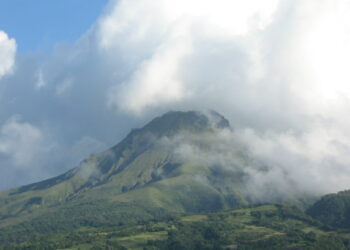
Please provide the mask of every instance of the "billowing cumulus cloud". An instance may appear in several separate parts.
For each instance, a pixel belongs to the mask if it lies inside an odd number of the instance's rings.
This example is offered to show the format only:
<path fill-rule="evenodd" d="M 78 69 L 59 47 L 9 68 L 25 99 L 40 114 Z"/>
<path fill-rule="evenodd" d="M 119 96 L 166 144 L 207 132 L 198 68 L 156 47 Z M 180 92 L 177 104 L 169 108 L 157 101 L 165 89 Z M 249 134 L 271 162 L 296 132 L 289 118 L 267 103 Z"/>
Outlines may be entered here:
<path fill-rule="evenodd" d="M 19 117 L 13 117 L 6 122 L 0 129 L 0 153 L 10 158 L 11 162 L 16 166 L 20 167 L 26 165 L 32 165 L 35 157 L 39 154 L 44 153 L 46 149 L 42 146 L 43 140 L 43 135 L 41 131 L 37 128 L 31 124 L 20 121 Z"/>
<path fill-rule="evenodd" d="M 350 72 L 347 68 L 350 62 L 350 4 L 341 0 L 308 1 L 298 0 L 270 0 L 266 1 L 220 0 L 136 0 L 132 1 L 120 0 L 110 2 L 101 16 L 86 34 L 73 45 L 58 45 L 52 55 L 44 58 L 40 55 L 18 55 L 15 74 L 1 79 L 0 92 L 0 121 L 6 121 L 15 114 L 20 114 L 28 124 L 36 124 L 53 144 L 50 174 L 57 174 L 73 166 L 84 156 L 114 144 L 124 136 L 131 127 L 140 126 L 152 117 L 168 110 L 211 109 L 217 110 L 230 120 L 235 132 L 234 140 L 239 140 L 256 158 L 270 166 L 269 171 L 263 172 L 248 167 L 252 190 L 271 190 L 271 183 L 275 183 L 281 190 L 290 190 L 298 182 L 304 191 L 324 193 L 348 188 L 349 179 L 350 121 L 348 114 L 350 106 Z M 269 196 L 266 192 L 256 196 Z M 77 152 L 66 157 L 68 152 Z M 23 183 L 29 180 L 23 177 Z"/>
<path fill-rule="evenodd" d="M 16 42 L 14 39 L 10 39 L 7 34 L 3 31 L 0 30 L 0 59 L 1 57 L 0 64 L 0 78 L 5 75 L 12 72 L 14 65 L 16 50 Z"/>
<path fill-rule="evenodd" d="M 2 174 L 0 179 L 4 186 L 13 184 L 11 183 L 17 184 L 16 176 L 20 178 L 24 175 L 29 180 L 36 180 L 35 176 L 42 171 L 41 176 L 47 176 L 47 169 L 41 168 L 42 161 L 51 150 L 53 146 L 41 129 L 29 123 L 24 121 L 18 116 L 13 116 L 0 127 L 0 161 Z"/>
<path fill-rule="evenodd" d="M 68 145 L 64 142 L 60 142 L 53 132 L 45 126 L 37 126 L 27 122 L 18 116 L 13 116 L 0 127 L 0 162 L 2 175 L 0 176 L 0 180 L 3 186 L 14 186 L 26 183 L 38 181 L 51 176 L 57 173 L 57 165 L 61 165 L 61 169 L 70 168 L 78 164 L 77 159 L 81 159 L 92 152 L 97 152 L 103 150 L 107 146 L 89 137 L 84 137 L 77 141 L 72 145 Z"/>
<path fill-rule="evenodd" d="M 217 2 L 211 1 L 158 1 L 141 0 L 133 2 L 121 1 L 116 4 L 110 13 L 101 19 L 97 28 L 98 40 L 98 46 L 103 51 L 108 51 L 121 60 L 131 66 L 133 70 L 126 80 L 115 87 L 109 95 L 109 104 L 125 111 L 133 112 L 137 114 L 145 110 L 167 104 L 171 105 L 187 98 L 191 99 L 197 92 L 196 87 L 202 88 L 204 86 L 193 86 L 198 79 L 189 79 L 183 74 L 190 73 L 190 77 L 195 76 L 190 72 L 196 70 L 196 64 L 188 65 L 188 61 L 204 56 L 215 57 L 217 53 L 227 53 L 227 56 L 239 56 L 241 48 L 233 48 L 243 42 L 252 33 L 261 31 L 271 22 L 273 14 L 277 7 L 278 1 L 274 0 L 264 2 L 252 0 L 243 2 L 222 0 Z M 210 71 L 215 72 L 224 65 L 215 65 Z M 229 48 L 215 48 L 226 44 Z M 209 43 L 210 48 L 200 46 Z M 199 65 L 203 67 L 210 65 Z M 203 61 L 207 64 L 210 61 Z"/>
<path fill-rule="evenodd" d="M 244 1 L 201 1 L 181 2 L 140 0 L 132 2 L 120 1 L 113 5 L 111 12 L 101 19 L 96 29 L 99 49 L 110 54 L 114 59 L 118 59 L 131 69 L 126 78 L 116 84 L 109 94 L 109 104 L 125 111 L 137 113 L 164 105 L 168 107 L 185 102 L 202 104 L 201 99 L 209 101 L 208 109 L 214 105 L 229 111 L 234 107 L 240 110 L 257 111 L 263 108 L 268 115 L 281 117 L 278 108 L 297 108 L 304 107 L 301 113 L 313 114 L 327 112 L 330 106 L 339 105 L 339 98 L 347 98 L 349 74 L 346 69 L 349 58 L 349 38 L 347 14 L 350 8 L 341 1 L 325 1 L 318 3 L 304 3 L 300 1 Z"/>

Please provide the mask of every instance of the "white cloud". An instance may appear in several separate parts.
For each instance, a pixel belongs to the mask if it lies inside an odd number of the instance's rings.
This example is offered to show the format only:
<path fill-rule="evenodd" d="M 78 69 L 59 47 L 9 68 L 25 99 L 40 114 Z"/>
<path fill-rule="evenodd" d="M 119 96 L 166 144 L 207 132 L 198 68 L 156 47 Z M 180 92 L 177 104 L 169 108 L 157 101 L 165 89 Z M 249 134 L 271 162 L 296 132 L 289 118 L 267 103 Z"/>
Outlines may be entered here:
<path fill-rule="evenodd" d="M 106 149 L 107 146 L 95 139 L 87 136 L 77 139 L 71 146 L 64 141 L 60 140 L 51 128 L 44 127 L 39 127 L 24 121 L 18 116 L 13 116 L 0 126 L 0 173 L 0 189 L 31 183 L 42 180 L 61 173 L 78 165 L 80 161 L 92 153 L 96 153 Z"/>
<path fill-rule="evenodd" d="M 185 98 L 191 96 L 192 90 L 192 84 L 182 77 L 183 70 L 191 70 L 191 67 L 185 68 L 186 60 L 191 60 L 196 54 L 205 52 L 193 47 L 193 42 L 200 44 L 204 41 L 217 41 L 222 42 L 231 41 L 237 37 L 237 40 L 247 36 L 252 32 L 258 32 L 266 27 L 271 22 L 273 14 L 277 7 L 278 0 L 272 0 L 263 2 L 252 0 L 243 2 L 223 0 L 217 1 L 171 1 L 167 0 L 161 1 L 139 0 L 135 1 L 118 1 L 113 7 L 111 12 L 101 19 L 96 30 L 100 48 L 109 55 L 123 60 L 134 69 L 122 84 L 118 84 L 109 94 L 109 104 L 128 112 L 139 114 L 148 109 L 181 101 Z M 214 69 L 222 65 L 217 65 Z"/>
<path fill-rule="evenodd" d="M 113 91 L 109 95 L 109 104 L 125 111 L 130 111 L 137 114 L 141 113 L 146 108 L 158 107 L 159 105 L 171 103 L 182 100 L 181 99 L 186 95 L 183 84 L 178 76 L 181 65 L 186 57 L 191 51 L 191 42 L 183 38 L 181 34 L 179 35 L 175 35 L 175 38 L 172 37 L 160 47 L 150 59 L 141 63 L 131 77 L 131 79 L 120 86 L 115 87 Z"/>
<path fill-rule="evenodd" d="M 322 194 L 330 192 L 335 192 L 349 188 L 350 171 L 348 167 L 350 163 L 350 149 L 347 145 L 350 138 L 333 128 L 315 125 L 312 130 L 306 131 L 298 133 L 292 130 L 282 133 L 271 131 L 261 134 L 251 129 L 237 130 L 233 138 L 237 141 L 246 146 L 248 151 L 254 159 L 265 164 L 267 168 L 263 171 L 258 171 L 257 169 L 247 168 L 250 177 L 249 182 L 249 190 L 258 200 L 263 200 L 273 194 L 266 192 L 269 190 L 277 195 L 287 195 L 293 193 L 300 195 L 309 194 Z"/>
<path fill-rule="evenodd" d="M 14 166 L 18 167 L 22 167 L 31 168 L 35 160 L 40 154 L 44 154 L 48 149 L 44 137 L 43 133 L 36 127 L 28 123 L 21 121 L 19 117 L 15 116 L 10 119 L 4 124 L 0 128 L 0 153 L 10 158 L 10 159 Z"/>
<path fill-rule="evenodd" d="M 0 30 L 0 59 L 1 57 L 0 64 L 0 78 L 3 76 L 12 72 L 14 67 L 16 50 L 16 42 L 14 39 L 10 39 L 6 33 Z"/>
<path fill-rule="evenodd" d="M 349 72 L 346 67 L 349 63 L 350 53 L 349 17 L 350 5 L 340 0 L 334 1 L 310 2 L 281 0 L 261 1 L 230 1 L 226 0 L 216 1 L 208 0 L 202 1 L 139 0 L 135 1 L 115 1 L 110 6 L 111 11 L 101 18 L 92 33 L 96 36 L 97 49 L 106 61 L 119 66 L 110 74 L 116 83 L 108 94 L 108 105 L 137 115 L 161 107 L 165 108 L 177 106 L 181 107 L 180 103 L 187 103 L 192 106 L 200 106 L 204 98 L 207 108 L 218 108 L 232 113 L 232 109 L 244 109 L 250 112 L 255 112 L 261 109 L 270 109 L 269 115 L 281 117 L 280 106 L 275 104 L 281 102 L 307 115 L 323 114 L 328 115 L 333 112 L 330 107 L 338 108 L 342 103 L 338 100 L 350 97 L 350 89 L 347 84 L 350 79 Z M 114 76 L 119 71 L 126 71 L 122 80 Z M 304 110 L 298 110 L 301 105 Z"/>

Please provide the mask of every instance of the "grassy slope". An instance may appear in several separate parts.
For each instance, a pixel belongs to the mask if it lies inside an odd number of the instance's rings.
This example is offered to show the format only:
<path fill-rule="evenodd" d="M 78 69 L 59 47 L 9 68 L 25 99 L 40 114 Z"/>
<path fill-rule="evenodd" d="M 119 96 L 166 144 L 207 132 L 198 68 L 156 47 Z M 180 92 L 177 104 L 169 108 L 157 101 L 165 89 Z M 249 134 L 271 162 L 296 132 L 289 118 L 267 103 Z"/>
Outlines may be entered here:
<path fill-rule="evenodd" d="M 213 182 L 196 178 L 198 176 L 211 176 L 211 168 L 192 162 L 183 163 L 170 153 L 171 149 L 154 146 L 145 148 L 136 145 L 145 145 L 148 140 L 140 136 L 116 148 L 114 154 L 107 152 L 89 158 L 82 163 L 83 166 L 98 166 L 100 173 L 103 169 L 103 174 L 95 176 L 90 173 L 85 177 L 86 170 L 82 168 L 77 168 L 59 177 L 39 183 L 0 193 L 0 228 L 31 223 L 31 221 L 43 221 L 47 218 L 54 217 L 60 217 L 63 221 L 53 220 L 50 224 L 53 231 L 70 222 L 65 217 L 68 213 L 77 215 L 71 226 L 76 227 L 88 223 L 95 223 L 95 218 L 101 213 L 107 217 L 111 215 L 115 218 L 114 222 L 119 223 L 123 216 L 124 210 L 131 211 L 147 210 L 147 212 L 138 212 L 139 217 L 149 218 L 150 214 L 157 214 L 161 211 L 166 211 L 170 213 L 214 211 L 245 204 L 237 190 L 240 190 L 238 180 L 232 190 L 224 192 Z M 80 213 L 81 207 L 85 208 L 89 216 Z M 220 175 L 216 174 L 216 178 L 220 179 Z M 114 211 L 110 208 L 120 208 Z M 222 176 L 226 176 L 223 172 Z"/>

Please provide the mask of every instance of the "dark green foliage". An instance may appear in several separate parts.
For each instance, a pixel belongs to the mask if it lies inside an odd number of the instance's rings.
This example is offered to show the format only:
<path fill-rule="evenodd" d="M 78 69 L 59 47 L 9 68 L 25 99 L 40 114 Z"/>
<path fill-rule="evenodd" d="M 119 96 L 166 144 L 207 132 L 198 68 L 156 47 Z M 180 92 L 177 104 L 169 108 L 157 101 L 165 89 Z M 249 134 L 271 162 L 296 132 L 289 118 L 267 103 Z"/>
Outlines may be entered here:
<path fill-rule="evenodd" d="M 25 221 L 13 226 L 4 228 L 0 228 L 0 238 L 4 241 L 13 242 L 17 243 L 46 235 L 55 234 L 63 232 L 72 232 L 82 227 L 94 228 L 105 227 L 121 227 L 125 225 L 132 225 L 141 224 L 154 218 L 165 219 L 169 218 L 169 215 L 162 209 L 150 209 L 141 205 L 137 206 L 128 204 L 118 204 L 110 203 L 100 200 L 95 202 L 78 204 L 58 208 L 53 212 L 41 214 L 41 215 L 29 221 Z"/>
<path fill-rule="evenodd" d="M 350 228 L 350 191 L 343 191 L 336 194 L 331 194 L 324 196 L 312 206 L 307 210 L 307 213 L 315 218 L 328 225 L 336 227 Z"/>
<path fill-rule="evenodd" d="M 94 215 L 90 222 L 80 223 L 76 222 L 77 227 L 73 227 L 62 217 L 45 217 L 41 216 L 39 220 L 29 223 L 21 224 L 21 228 L 9 228 L 0 234 L 0 249 L 124 249 L 250 249 L 312 249 L 316 250 L 323 249 L 349 249 L 350 235 L 346 232 L 328 231 L 322 230 L 322 225 L 296 208 L 284 205 L 261 205 L 242 209 L 225 211 L 208 214 L 197 214 L 182 216 L 174 216 L 157 214 L 149 215 L 147 220 L 142 213 L 142 209 L 130 211 L 129 215 L 125 214 L 122 221 L 111 214 L 105 219 L 101 208 L 101 216 Z M 62 227 L 54 230 L 49 226 L 50 222 L 55 220 L 62 220 Z M 88 206 L 83 206 L 81 212 L 89 213 Z M 107 209 L 122 209 L 127 210 L 132 208 L 116 208 L 110 207 Z M 79 215 L 73 214 L 72 219 Z M 43 231 L 38 231 L 39 227 Z"/>
<path fill-rule="evenodd" d="M 226 239 L 222 235 L 222 233 L 217 226 L 212 223 L 195 223 L 188 224 L 184 223 L 176 223 L 175 226 L 179 229 L 175 230 L 169 231 L 167 240 L 164 241 L 148 242 L 148 246 L 152 245 L 158 248 L 163 249 L 222 249 L 221 245 L 222 246 L 228 243 Z"/>

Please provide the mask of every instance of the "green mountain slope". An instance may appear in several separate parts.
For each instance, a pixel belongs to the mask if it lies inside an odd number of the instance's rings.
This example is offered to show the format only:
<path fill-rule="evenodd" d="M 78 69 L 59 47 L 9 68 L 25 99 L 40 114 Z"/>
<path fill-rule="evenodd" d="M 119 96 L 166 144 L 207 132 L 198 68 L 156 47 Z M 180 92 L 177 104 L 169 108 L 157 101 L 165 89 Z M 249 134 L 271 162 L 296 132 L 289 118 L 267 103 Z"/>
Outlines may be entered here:
<path fill-rule="evenodd" d="M 224 117 L 214 112 L 202 113 L 191 111 L 189 112 L 170 112 L 153 120 L 143 128 L 134 130 L 122 141 L 111 149 L 99 154 L 93 155 L 86 159 L 77 167 L 60 176 L 37 183 L 10 190 L 0 193 L 0 233 L 9 230 L 19 232 L 34 232 L 42 230 L 42 226 L 50 222 L 46 230 L 55 231 L 78 228 L 82 226 L 97 226 L 103 224 L 135 223 L 143 220 L 174 213 L 193 212 L 207 212 L 244 205 L 248 204 L 241 192 L 242 177 L 240 172 L 233 172 L 198 159 L 184 158 L 183 153 L 176 152 L 183 141 L 194 143 L 203 152 L 210 152 L 213 146 L 203 141 L 204 137 L 215 137 L 218 131 L 231 130 L 229 123 Z M 241 162 L 247 161 L 244 155 L 237 150 L 235 157 Z"/>

